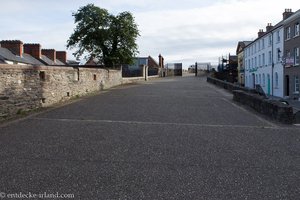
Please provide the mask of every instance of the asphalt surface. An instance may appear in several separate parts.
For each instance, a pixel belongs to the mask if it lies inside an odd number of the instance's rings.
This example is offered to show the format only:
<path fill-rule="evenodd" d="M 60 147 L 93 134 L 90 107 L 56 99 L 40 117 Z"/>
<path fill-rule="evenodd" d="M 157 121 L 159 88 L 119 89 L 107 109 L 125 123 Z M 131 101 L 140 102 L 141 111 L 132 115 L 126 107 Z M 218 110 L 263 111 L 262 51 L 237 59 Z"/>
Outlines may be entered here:
<path fill-rule="evenodd" d="M 205 78 L 189 77 L 159 79 L 143 83 L 118 87 L 98 95 L 43 113 L 1 126 L 0 133 L 0 198 L 6 199 L 11 194 L 74 194 L 74 199 L 206 199 L 210 200 L 245 199 L 300 199 L 300 127 L 281 125 L 267 120 L 233 102 L 231 94 L 205 82 Z"/>

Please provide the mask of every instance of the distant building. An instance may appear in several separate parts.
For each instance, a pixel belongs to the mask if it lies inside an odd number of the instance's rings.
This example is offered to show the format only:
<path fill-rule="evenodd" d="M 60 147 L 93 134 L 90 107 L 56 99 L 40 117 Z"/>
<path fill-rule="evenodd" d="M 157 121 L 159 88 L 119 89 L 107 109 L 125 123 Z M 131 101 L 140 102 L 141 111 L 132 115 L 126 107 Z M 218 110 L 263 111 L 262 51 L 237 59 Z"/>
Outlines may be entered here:
<path fill-rule="evenodd" d="M 215 77 L 222 80 L 233 83 L 236 83 L 237 81 L 238 72 L 237 71 L 237 56 L 235 55 L 230 55 L 229 53 L 229 56 L 225 58 L 222 57 L 218 66 L 218 72 L 215 73 Z"/>
<path fill-rule="evenodd" d="M 182 63 L 168 63 L 165 65 L 166 73 L 167 71 L 167 76 L 182 76 Z"/>
<path fill-rule="evenodd" d="M 299 53 L 300 55 L 300 29 L 299 25 L 300 21 L 300 10 L 292 14 L 290 9 L 289 11 L 291 12 L 286 12 L 290 15 L 285 21 L 284 26 L 284 41 L 285 39 L 284 48 L 284 56 L 283 60 L 284 64 L 284 96 L 289 97 L 299 97 L 299 92 L 300 64 Z"/>
<path fill-rule="evenodd" d="M 132 64 L 122 65 L 122 73 L 123 77 L 131 77 L 144 76 L 142 75 L 143 71 L 142 68 L 145 66 L 149 67 L 148 68 L 148 74 L 149 76 L 158 75 L 162 75 L 159 73 L 163 70 L 160 68 L 163 68 L 164 59 L 160 54 L 159 57 L 159 62 L 157 62 L 154 58 L 150 56 L 146 57 L 138 57 L 134 58 L 134 63 Z"/>
<path fill-rule="evenodd" d="M 237 66 L 237 73 L 238 71 L 237 79 L 238 83 L 243 86 L 245 85 L 244 70 L 244 48 L 252 42 L 250 41 L 239 41 L 238 44 L 236 52 L 238 65 Z"/>

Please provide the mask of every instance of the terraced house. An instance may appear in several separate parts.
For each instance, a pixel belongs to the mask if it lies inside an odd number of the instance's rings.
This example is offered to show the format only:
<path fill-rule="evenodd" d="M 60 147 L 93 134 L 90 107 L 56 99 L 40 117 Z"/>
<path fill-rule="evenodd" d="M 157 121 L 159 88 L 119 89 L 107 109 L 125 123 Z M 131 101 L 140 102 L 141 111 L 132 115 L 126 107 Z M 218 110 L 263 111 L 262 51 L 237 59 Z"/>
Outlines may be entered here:
<path fill-rule="evenodd" d="M 287 39 L 286 38 L 287 33 L 286 30 L 286 26 L 291 20 L 295 13 L 293 13 L 291 9 L 285 9 L 282 20 L 274 26 L 270 23 L 266 26 L 266 31 L 259 30 L 257 39 L 256 39 L 244 48 L 245 53 L 244 57 L 245 69 L 245 86 L 250 88 L 254 88 L 260 85 L 264 91 L 268 96 L 272 96 L 281 97 L 287 96 L 286 91 L 284 86 L 285 66 L 286 61 L 290 62 L 290 60 L 286 58 L 286 51 L 285 51 Z"/>
<path fill-rule="evenodd" d="M 299 89 L 300 67 L 299 53 L 300 43 L 300 32 L 299 28 L 300 18 L 300 10 L 296 12 L 291 16 L 287 19 L 284 25 L 284 35 L 285 39 L 284 48 L 285 51 L 284 56 L 284 67 L 285 65 L 284 72 L 284 82 L 285 94 L 283 95 L 294 98 L 299 98 Z"/>
<path fill-rule="evenodd" d="M 282 56 L 281 52 L 283 51 L 283 30 L 282 21 L 275 26 L 273 26 L 269 23 L 266 27 L 266 33 L 261 29 L 258 33 L 258 38 L 245 47 L 245 54 L 244 58 L 245 68 L 245 83 L 246 87 L 253 88 L 257 87 L 255 85 L 260 85 L 266 94 L 269 95 L 281 97 L 283 96 L 283 81 L 282 83 L 283 73 Z"/>

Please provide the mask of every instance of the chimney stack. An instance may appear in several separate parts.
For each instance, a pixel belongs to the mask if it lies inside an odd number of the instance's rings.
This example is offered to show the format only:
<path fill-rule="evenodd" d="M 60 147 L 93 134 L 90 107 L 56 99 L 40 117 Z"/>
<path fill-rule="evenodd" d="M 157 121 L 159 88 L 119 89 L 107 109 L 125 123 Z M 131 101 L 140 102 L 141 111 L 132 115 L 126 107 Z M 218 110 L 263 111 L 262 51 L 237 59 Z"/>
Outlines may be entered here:
<path fill-rule="evenodd" d="M 159 67 L 163 66 L 162 65 L 161 60 L 162 62 L 162 57 L 160 53 L 158 57 L 159 59 Z"/>
<path fill-rule="evenodd" d="M 67 60 L 67 55 L 66 51 L 56 51 L 56 59 L 57 59 L 66 64 Z"/>
<path fill-rule="evenodd" d="M 40 59 L 41 57 L 41 45 L 39 44 L 24 44 L 24 53 L 30 54 L 32 56 L 37 59 Z"/>
<path fill-rule="evenodd" d="M 9 50 L 16 55 L 22 57 L 23 49 L 23 42 L 19 40 L 2 40 L 0 43 L 2 45 L 0 46 Z"/>
<path fill-rule="evenodd" d="M 259 29 L 258 36 L 259 39 L 261 37 L 266 33 L 262 30 L 264 29 Z"/>
<path fill-rule="evenodd" d="M 284 13 L 283 14 L 283 20 L 287 19 L 288 18 L 292 15 L 293 15 L 292 9 L 285 9 Z"/>
<path fill-rule="evenodd" d="M 266 27 L 266 32 L 269 32 L 273 27 L 271 23 L 268 23 Z"/>
<path fill-rule="evenodd" d="M 161 55 L 160 53 L 158 57 L 159 57 L 159 67 L 163 68 L 164 66 L 164 59 Z"/>
<path fill-rule="evenodd" d="M 42 49 L 42 55 L 45 55 L 46 56 L 54 62 L 56 62 L 56 51 L 53 49 Z"/>

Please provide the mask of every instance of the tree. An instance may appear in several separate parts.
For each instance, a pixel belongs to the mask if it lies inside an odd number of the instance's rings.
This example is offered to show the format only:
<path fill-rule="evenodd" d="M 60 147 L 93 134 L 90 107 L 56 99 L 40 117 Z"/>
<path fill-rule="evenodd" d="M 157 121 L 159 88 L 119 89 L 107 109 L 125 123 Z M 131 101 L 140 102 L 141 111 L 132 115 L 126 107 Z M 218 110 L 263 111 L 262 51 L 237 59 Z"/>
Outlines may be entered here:
<path fill-rule="evenodd" d="M 88 4 L 88 5 L 81 7 L 77 12 L 73 13 L 75 20 L 76 27 L 74 31 L 67 42 L 67 48 L 71 49 L 76 48 L 74 55 L 78 58 L 87 53 L 86 59 L 95 58 L 99 60 L 99 64 L 103 64 L 108 67 L 111 67 L 122 64 L 130 64 L 133 62 L 133 58 L 138 52 L 138 47 L 136 43 L 136 40 L 139 35 L 139 31 L 132 15 L 130 12 L 123 12 L 115 16 L 111 14 L 105 9 L 94 6 L 94 4 Z"/>

